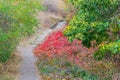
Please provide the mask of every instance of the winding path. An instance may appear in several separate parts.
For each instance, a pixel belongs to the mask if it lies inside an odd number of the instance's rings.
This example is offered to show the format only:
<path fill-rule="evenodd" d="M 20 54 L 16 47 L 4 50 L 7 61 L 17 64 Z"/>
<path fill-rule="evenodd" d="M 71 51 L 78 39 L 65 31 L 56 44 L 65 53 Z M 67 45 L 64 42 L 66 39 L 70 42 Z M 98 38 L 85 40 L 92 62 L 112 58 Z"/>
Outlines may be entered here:
<path fill-rule="evenodd" d="M 36 30 L 35 34 L 34 34 L 28 38 L 28 37 L 21 42 L 20 41 L 20 45 L 17 48 L 17 50 L 21 53 L 22 59 L 19 69 L 20 75 L 18 78 L 18 80 L 41 80 L 37 69 L 36 64 L 37 58 L 34 56 L 33 51 L 34 47 L 35 47 L 39 44 L 44 41 L 44 40 L 51 32 L 55 30 L 59 30 L 61 28 L 65 26 L 65 22 L 58 22 L 58 24 L 54 25 L 54 27 L 54 29 L 51 28 L 50 30 L 50 26 L 53 26 L 53 25 L 50 24 L 54 24 L 56 24 L 51 22 L 53 21 L 50 19 L 54 19 L 56 23 L 59 19 L 60 20 L 61 20 L 61 16 L 56 15 L 53 13 L 56 13 L 56 10 L 61 11 L 61 9 L 58 9 L 57 4 L 61 4 L 58 2 L 62 0 L 49 0 L 51 1 L 46 0 L 42 0 L 44 5 L 46 6 L 48 5 L 52 7 L 49 7 L 49 11 L 42 12 L 38 13 L 38 14 L 37 18 L 39 19 L 41 23 L 40 28 Z M 52 3 L 52 1 L 56 1 L 56 3 Z M 52 8 L 54 7 L 52 6 L 57 7 L 56 9 Z M 47 25 L 49 27 L 46 27 L 46 23 L 47 24 L 48 24 L 50 25 Z"/>
<path fill-rule="evenodd" d="M 59 30 L 60 28 L 64 27 L 65 23 L 66 22 L 59 22 L 55 28 L 53 29 L 42 28 L 37 31 L 33 36 L 30 36 L 32 37 L 28 39 L 24 39 L 26 40 L 22 42 L 21 43 L 18 47 L 19 48 L 17 48 L 19 52 L 20 52 L 23 59 L 21 63 L 21 65 L 19 69 L 20 75 L 19 79 L 17 80 L 40 80 L 39 74 L 38 74 L 35 62 L 36 62 L 36 58 L 33 53 L 33 51 L 34 47 L 43 41 L 44 41 L 44 40 L 51 32 L 55 30 Z"/>
<path fill-rule="evenodd" d="M 45 38 L 41 37 L 44 35 L 45 36 L 49 33 L 46 33 L 47 29 L 45 32 L 45 29 L 40 29 L 40 30 L 36 32 L 38 33 L 36 36 L 36 34 L 32 36 L 30 37 L 32 38 L 26 39 L 22 42 L 20 44 L 17 49 L 19 49 L 17 50 L 21 53 L 22 59 L 22 61 L 19 69 L 20 75 L 19 79 L 17 80 L 39 80 L 38 74 L 37 73 L 37 69 L 35 65 L 36 59 L 34 55 L 32 50 L 34 49 L 35 45 L 38 45 L 34 43 L 35 44 L 31 44 L 31 42 L 35 42 L 34 40 L 40 35 L 42 34 L 43 35 L 39 37 L 40 41 Z M 37 38 L 36 42 L 38 42 L 39 43 Z"/>

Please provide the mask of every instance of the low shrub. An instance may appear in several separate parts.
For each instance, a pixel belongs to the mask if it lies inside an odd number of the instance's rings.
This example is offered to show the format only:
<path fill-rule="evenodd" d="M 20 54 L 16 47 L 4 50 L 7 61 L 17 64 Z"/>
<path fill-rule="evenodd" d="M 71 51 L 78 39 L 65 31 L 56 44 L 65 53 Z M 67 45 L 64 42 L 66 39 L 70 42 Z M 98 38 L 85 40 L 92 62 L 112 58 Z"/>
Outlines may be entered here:
<path fill-rule="evenodd" d="M 107 30 L 109 27 L 109 19 L 111 18 L 112 14 L 114 14 L 117 9 L 118 9 L 119 3 L 117 0 L 105 0 L 107 1 L 101 0 L 96 0 L 98 1 L 94 0 L 91 1 L 87 0 L 79 0 L 73 1 L 75 0 L 70 0 L 76 9 L 77 9 L 76 12 L 75 16 L 73 17 L 69 23 L 69 24 L 68 28 L 66 28 L 65 32 L 63 33 L 71 39 L 69 40 L 73 40 L 77 38 L 77 39 L 82 40 L 83 44 L 88 47 L 92 46 L 90 44 L 90 42 L 95 39 L 98 46 L 101 42 L 105 41 L 109 41 L 109 36 L 108 38 Z M 69 30 L 67 29 L 69 28 Z"/>
<path fill-rule="evenodd" d="M 118 14 L 114 15 L 114 16 L 110 21 L 110 25 L 108 26 L 110 26 L 108 30 L 109 32 L 108 33 L 110 37 L 110 42 L 104 42 L 99 45 L 99 47 L 98 51 L 94 54 L 95 58 L 99 59 L 100 60 L 104 58 L 108 58 L 112 59 L 110 58 L 114 59 L 115 56 L 119 56 L 119 54 L 120 48 L 119 50 L 120 46 L 120 34 L 119 36 L 120 32 L 120 27 L 119 23 L 120 19 Z"/>
<path fill-rule="evenodd" d="M 69 58 L 64 55 L 60 56 L 57 56 L 53 58 L 49 57 L 45 55 L 44 55 L 40 57 L 39 58 L 39 59 L 37 63 L 37 64 L 41 78 L 47 80 L 60 80 L 64 79 L 69 80 L 74 80 L 78 79 L 87 80 L 112 80 L 112 76 L 116 73 L 120 71 L 119 70 L 113 62 L 105 60 L 100 61 L 92 60 L 87 60 L 86 58 L 86 57 L 83 58 L 83 62 L 85 59 L 89 65 L 89 70 L 84 69 L 82 66 L 85 66 L 83 65 L 79 66 L 75 63 L 70 62 L 68 59 Z"/>
<path fill-rule="evenodd" d="M 74 42 L 69 42 L 66 36 L 63 35 L 62 31 L 57 31 L 52 33 L 51 33 L 43 43 L 38 45 L 34 50 L 34 54 L 39 57 L 45 55 L 49 57 L 53 57 L 53 58 L 57 56 L 59 56 L 66 55 L 71 62 L 79 63 L 80 61 L 81 65 L 83 62 L 79 60 L 81 58 L 79 57 L 87 56 L 91 55 L 93 53 L 98 49 L 96 48 L 97 49 L 93 48 L 87 48 L 83 46 L 81 41 L 77 40 L 72 41 Z M 77 62 L 78 60 L 79 62 Z"/>
<path fill-rule="evenodd" d="M 63 35 L 62 31 L 58 31 L 51 33 L 46 39 L 43 43 L 39 44 L 34 50 L 34 54 L 38 57 L 40 62 L 38 62 L 38 68 L 40 69 L 40 73 L 45 76 L 42 77 L 50 79 L 56 78 L 56 76 L 58 76 L 57 79 L 66 78 L 70 78 L 72 80 L 72 78 L 83 78 L 85 80 L 91 78 L 90 80 L 94 79 L 95 80 L 96 80 L 96 77 L 93 78 L 92 76 L 94 75 L 90 74 L 88 73 L 90 72 L 86 72 L 83 70 L 82 69 L 88 70 L 89 68 L 89 63 L 90 65 L 89 61 L 93 59 L 92 56 L 92 54 L 98 49 L 96 48 L 87 48 L 83 46 L 81 41 L 77 40 L 72 41 L 74 42 L 69 42 L 69 41 L 66 36 Z M 68 72 L 66 72 L 68 68 L 70 68 L 70 74 L 68 69 Z M 84 71 L 83 72 L 83 73 L 80 72 Z M 81 66 L 81 70 L 80 68 Z M 72 65 L 73 64 L 75 65 Z M 47 77 L 48 76 L 50 77 Z M 70 77 L 71 76 L 73 77 Z"/>
<path fill-rule="evenodd" d="M 117 8 L 118 10 L 119 2 L 118 0 L 91 0 L 93 1 L 87 0 L 79 0 L 73 1 L 75 0 L 69 0 L 74 6 L 76 9 L 76 15 L 77 13 L 80 17 L 82 12 L 84 15 L 85 13 L 85 19 L 88 21 L 92 20 L 93 21 L 98 21 L 102 20 L 103 21 L 111 17 L 112 13 L 113 15 L 116 10 Z"/>
<path fill-rule="evenodd" d="M 114 56 L 120 54 L 119 51 L 120 53 L 120 40 L 118 40 L 107 44 L 103 44 L 99 45 L 99 49 L 94 55 L 96 58 L 100 60 L 101 59 L 107 57 L 109 58 Z"/>
<path fill-rule="evenodd" d="M 53 58 L 45 57 L 47 56 L 42 56 L 41 58 L 40 56 L 38 63 L 37 63 L 39 71 L 40 69 L 40 74 L 42 78 L 42 79 L 49 80 L 63 80 L 61 79 L 70 80 L 80 79 L 85 80 L 98 80 L 97 77 L 96 75 L 95 77 L 95 75 L 88 72 L 84 70 L 78 66 L 74 64 L 70 63 L 72 62 L 67 61 L 67 57 L 66 59 L 65 56 L 57 57 Z"/>
<path fill-rule="evenodd" d="M 91 62 L 90 67 L 90 72 L 93 74 L 97 74 L 95 75 L 99 77 L 99 79 L 97 80 L 112 80 L 112 76 L 116 73 L 119 73 L 120 71 L 119 69 L 113 61 L 102 59 L 104 60 L 98 61 L 95 60 Z"/>
<path fill-rule="evenodd" d="M 95 57 L 101 59 L 107 56 L 110 58 L 114 57 L 111 55 L 115 55 L 114 56 L 119 54 L 119 50 L 118 49 L 119 45 L 117 41 L 119 41 L 120 39 L 120 17 L 119 13 L 120 1 L 116 0 L 91 0 L 93 1 L 87 0 L 79 0 L 73 1 L 75 0 L 68 0 L 72 3 L 76 10 L 76 13 L 72 19 L 70 20 L 69 24 L 66 28 L 64 32 L 64 33 L 68 38 L 71 42 L 72 41 L 75 39 L 81 40 L 83 45 L 88 46 L 86 47 L 90 47 L 92 46 L 91 42 L 95 42 L 95 43 L 94 47 L 99 46 L 99 48 L 97 52 L 95 53 Z M 104 46 L 102 43 L 105 43 Z M 100 45 L 102 44 L 102 46 Z M 117 49 L 116 47 L 117 45 Z"/>
<path fill-rule="evenodd" d="M 39 0 L 28 0 L 30 1 L 24 0 L 19 1 L 17 0 L 3 0 L 5 1 L 0 1 L 0 62 L 6 62 L 9 58 L 12 52 L 13 52 L 17 45 L 20 39 L 24 36 L 26 36 L 32 34 L 34 31 L 33 27 L 37 26 L 38 22 L 34 15 L 37 11 L 41 9 L 41 6 L 39 2 L 37 1 Z"/>
<path fill-rule="evenodd" d="M 107 33 L 106 30 L 108 27 L 108 22 L 104 22 L 96 21 L 90 23 L 86 21 L 83 21 L 85 20 L 81 18 L 81 20 L 79 20 L 80 17 L 79 16 L 75 16 L 74 18 L 73 16 L 73 20 L 72 19 L 70 25 L 72 26 L 67 26 L 64 32 L 64 34 L 68 37 L 70 41 L 74 41 L 72 40 L 77 39 L 82 40 L 83 44 L 88 47 L 91 47 L 91 41 L 96 40 L 96 43 L 97 45 L 104 41 L 108 41 L 107 40 L 109 41 L 108 37 L 109 38 Z M 73 25 L 72 21 L 73 22 L 75 23 Z"/>

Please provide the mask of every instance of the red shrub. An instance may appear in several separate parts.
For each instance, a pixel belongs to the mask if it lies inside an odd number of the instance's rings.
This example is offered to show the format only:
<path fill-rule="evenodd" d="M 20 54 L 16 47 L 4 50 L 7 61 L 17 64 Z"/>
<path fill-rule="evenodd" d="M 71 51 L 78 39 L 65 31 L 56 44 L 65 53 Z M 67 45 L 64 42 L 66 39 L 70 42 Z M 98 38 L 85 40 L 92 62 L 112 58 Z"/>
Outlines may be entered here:
<path fill-rule="evenodd" d="M 69 42 L 66 36 L 65 37 L 61 31 L 57 31 L 55 32 L 54 32 L 50 35 L 49 35 L 45 41 L 41 44 L 37 46 L 34 50 L 34 54 L 39 57 L 39 56 L 46 55 L 49 57 L 53 57 L 54 58 L 56 56 L 62 56 L 60 55 L 64 56 L 63 55 L 67 56 L 67 59 L 72 62 L 76 62 L 75 63 L 80 65 L 83 66 L 83 65 L 85 66 L 86 64 L 84 60 L 82 60 L 86 57 L 88 57 L 95 52 L 95 49 L 93 48 L 87 48 L 83 46 L 81 41 L 77 40 L 72 41 L 74 42 Z"/>
<path fill-rule="evenodd" d="M 43 54 L 47 54 L 45 53 L 49 54 L 57 54 L 59 49 L 64 48 L 62 47 L 67 46 L 71 43 L 69 43 L 67 37 L 65 37 L 61 31 L 56 31 L 58 32 L 53 32 L 52 34 L 48 36 L 46 40 L 36 48 L 34 50 L 35 55 L 39 56 L 39 55 L 43 53 Z M 49 53 L 49 52 L 50 52 L 51 53 Z"/>

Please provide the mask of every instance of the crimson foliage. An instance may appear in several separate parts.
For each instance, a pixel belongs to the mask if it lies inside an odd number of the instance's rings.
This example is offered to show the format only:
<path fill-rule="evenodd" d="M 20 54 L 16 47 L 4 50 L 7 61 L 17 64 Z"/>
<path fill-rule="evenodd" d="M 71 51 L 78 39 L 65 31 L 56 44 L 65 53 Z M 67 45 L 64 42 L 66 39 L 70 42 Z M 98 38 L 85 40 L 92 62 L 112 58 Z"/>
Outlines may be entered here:
<path fill-rule="evenodd" d="M 88 48 L 82 45 L 82 42 L 78 40 L 74 40 L 73 42 L 69 42 L 68 38 L 65 36 L 64 35 L 62 31 L 58 31 L 54 32 L 46 38 L 46 39 L 43 43 L 38 45 L 34 50 L 34 54 L 39 57 L 45 56 L 54 58 L 55 57 L 62 56 L 66 56 L 66 57 L 70 62 L 74 62 L 79 65 L 83 65 L 85 64 L 83 60 L 82 59 L 82 58 L 86 58 L 85 57 L 90 55 L 94 53 L 96 49 L 92 48 Z"/>

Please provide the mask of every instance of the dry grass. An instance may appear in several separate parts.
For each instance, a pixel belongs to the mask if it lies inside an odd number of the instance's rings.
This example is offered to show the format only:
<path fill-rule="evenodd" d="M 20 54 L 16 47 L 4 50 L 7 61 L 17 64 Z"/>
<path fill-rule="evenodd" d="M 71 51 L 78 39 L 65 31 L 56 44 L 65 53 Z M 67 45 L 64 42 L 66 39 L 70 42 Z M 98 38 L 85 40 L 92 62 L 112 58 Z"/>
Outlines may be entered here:
<path fill-rule="evenodd" d="M 48 12 L 44 11 L 46 12 L 42 11 L 40 12 L 39 13 L 37 17 L 40 21 L 40 25 L 43 27 L 49 28 L 55 24 L 59 21 L 63 19 L 63 18 L 52 13 Z"/>
<path fill-rule="evenodd" d="M 67 6 L 63 0 L 42 0 L 43 5 L 48 9 L 48 11 L 56 13 L 56 14 L 61 13 L 65 13 L 65 12 L 67 8 Z"/>
<path fill-rule="evenodd" d="M 64 0 L 41 0 L 41 2 L 46 9 L 43 11 L 39 12 L 38 16 L 36 17 L 40 20 L 40 24 L 43 28 L 44 27 L 50 28 L 51 27 L 59 21 L 65 19 L 68 14 L 69 10 L 68 9 L 68 5 L 65 1 L 64 3 Z"/>
<path fill-rule="evenodd" d="M 5 63 L 4 64 L 0 63 L 0 80 L 17 80 L 18 74 L 19 76 L 18 70 L 19 64 L 21 60 L 22 60 L 20 54 L 19 56 L 19 52 L 15 51 L 12 55 L 10 59 Z"/>

